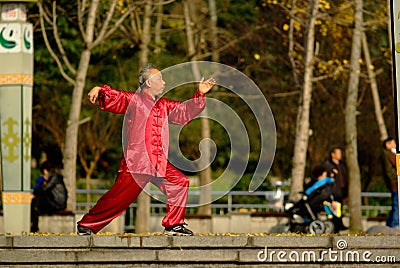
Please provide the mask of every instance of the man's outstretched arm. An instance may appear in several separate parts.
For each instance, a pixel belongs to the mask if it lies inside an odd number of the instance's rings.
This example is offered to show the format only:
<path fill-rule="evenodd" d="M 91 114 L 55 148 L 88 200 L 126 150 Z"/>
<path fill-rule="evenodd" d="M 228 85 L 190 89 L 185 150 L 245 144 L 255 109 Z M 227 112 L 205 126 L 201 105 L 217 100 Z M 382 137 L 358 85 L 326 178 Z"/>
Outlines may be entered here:
<path fill-rule="evenodd" d="M 205 106 L 205 102 L 204 95 L 209 92 L 216 82 L 214 78 L 210 78 L 205 81 L 203 77 L 198 86 L 198 90 L 192 97 L 192 98 L 182 103 L 180 102 L 169 101 L 168 108 L 170 112 L 169 119 L 169 123 L 176 124 L 186 124 L 196 116 L 203 111 Z"/>
<path fill-rule="evenodd" d="M 107 85 L 101 86 L 96 86 L 91 89 L 88 94 L 88 98 L 91 103 L 94 104 L 98 99 L 101 110 L 108 111 L 113 113 L 124 114 L 134 94 L 133 92 L 126 92 L 115 89 Z"/>

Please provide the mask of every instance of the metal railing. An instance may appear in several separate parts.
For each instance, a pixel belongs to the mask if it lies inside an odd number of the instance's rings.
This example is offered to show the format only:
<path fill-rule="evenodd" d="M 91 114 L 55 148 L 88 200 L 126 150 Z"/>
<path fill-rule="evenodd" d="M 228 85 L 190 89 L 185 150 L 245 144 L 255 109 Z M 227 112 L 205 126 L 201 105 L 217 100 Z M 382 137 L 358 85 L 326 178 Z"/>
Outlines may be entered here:
<path fill-rule="evenodd" d="M 277 193 L 274 191 L 258 191 L 254 192 L 242 191 L 232 191 L 228 192 L 224 191 L 212 191 L 212 196 L 218 196 L 222 197 L 211 204 L 214 213 L 221 214 L 228 213 L 241 208 L 245 209 L 254 210 L 254 209 L 263 211 L 274 210 L 276 209 L 276 204 L 268 202 L 268 198 L 273 196 Z M 234 203 L 233 200 L 234 196 L 264 196 L 260 201 L 264 200 L 267 203 L 257 204 L 244 204 Z M 200 191 L 189 190 L 189 200 L 187 204 L 187 214 L 193 214 L 197 210 L 198 202 L 198 198 L 200 195 Z M 88 193 L 94 195 L 101 195 L 107 192 L 109 190 L 101 189 L 93 189 L 89 190 L 81 189 L 77 189 L 75 193 L 85 195 Z M 76 211 L 81 212 L 87 211 L 89 209 L 96 203 L 94 202 L 76 202 Z M 165 208 L 165 204 L 161 202 L 151 202 L 151 212 L 154 214 L 158 214 L 165 213 L 165 211 L 159 211 L 160 209 Z M 150 195 L 154 197 L 158 197 L 164 195 L 159 191 L 151 190 Z M 136 208 L 136 203 L 131 203 L 130 208 Z M 221 203 L 220 200 L 226 199 L 227 202 Z"/>
<path fill-rule="evenodd" d="M 220 191 L 212 191 L 212 196 L 222 197 L 211 204 L 212 209 L 212 213 L 220 215 L 229 213 L 233 211 L 242 210 L 250 212 L 260 212 L 283 211 L 283 196 L 288 194 L 288 192 L 283 191 L 281 197 L 277 197 L 277 191 L 257 191 L 253 192 L 243 191 L 232 191 L 228 192 Z M 363 200 L 373 198 L 379 199 L 379 204 L 363 204 L 361 207 L 363 215 L 368 216 L 374 216 L 386 213 L 391 209 L 390 202 L 391 193 L 385 192 L 362 192 L 361 196 Z M 76 202 L 76 212 L 87 212 L 95 203 L 100 196 L 107 192 L 107 190 L 99 189 L 83 190 L 85 189 L 76 189 L 76 195 L 82 195 L 82 197 L 88 193 L 95 196 L 91 202 Z M 187 205 L 187 215 L 196 215 L 200 191 L 189 190 L 189 199 Z M 163 202 L 152 199 L 151 205 L 150 207 L 152 215 L 156 215 L 165 214 L 165 205 Z M 235 202 L 235 197 L 258 196 L 259 198 L 256 203 L 241 203 Z M 136 203 L 132 203 L 127 211 L 131 219 L 135 216 Z M 160 191 L 151 190 L 150 195 L 154 197 L 159 197 L 163 195 Z M 346 204 L 344 207 L 344 214 L 348 213 Z M 380 205 L 384 202 L 387 205 Z"/>

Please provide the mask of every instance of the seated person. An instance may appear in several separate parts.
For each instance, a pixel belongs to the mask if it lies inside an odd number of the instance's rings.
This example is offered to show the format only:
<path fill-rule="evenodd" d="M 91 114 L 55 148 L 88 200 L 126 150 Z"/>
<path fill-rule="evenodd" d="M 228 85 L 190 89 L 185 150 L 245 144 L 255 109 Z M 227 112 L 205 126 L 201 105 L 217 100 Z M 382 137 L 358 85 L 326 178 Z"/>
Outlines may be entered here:
<path fill-rule="evenodd" d="M 39 215 L 44 214 L 51 214 L 66 208 L 67 198 L 68 196 L 66 187 L 63 180 L 63 176 L 60 174 L 52 163 L 48 161 L 41 163 L 40 170 L 42 174 L 37 180 L 36 185 L 33 191 L 33 198 L 31 204 L 31 232 L 39 232 L 38 223 L 39 219 Z"/>

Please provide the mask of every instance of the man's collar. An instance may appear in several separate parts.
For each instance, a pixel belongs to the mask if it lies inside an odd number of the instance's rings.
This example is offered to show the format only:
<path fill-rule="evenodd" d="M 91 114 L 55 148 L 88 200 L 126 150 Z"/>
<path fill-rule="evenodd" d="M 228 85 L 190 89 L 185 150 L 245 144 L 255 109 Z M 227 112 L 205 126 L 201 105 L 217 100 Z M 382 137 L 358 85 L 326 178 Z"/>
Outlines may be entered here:
<path fill-rule="evenodd" d="M 154 101 L 157 101 L 159 97 L 157 95 L 155 98 L 150 94 L 149 93 L 142 90 L 139 92 L 139 93 L 146 98 L 148 98 Z"/>

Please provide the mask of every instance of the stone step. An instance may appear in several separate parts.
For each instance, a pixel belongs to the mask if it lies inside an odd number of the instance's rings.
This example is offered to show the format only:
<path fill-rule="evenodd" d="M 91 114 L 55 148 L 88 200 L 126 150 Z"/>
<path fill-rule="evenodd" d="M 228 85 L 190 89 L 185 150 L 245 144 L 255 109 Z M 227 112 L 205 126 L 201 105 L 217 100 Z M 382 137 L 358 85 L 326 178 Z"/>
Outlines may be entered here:
<path fill-rule="evenodd" d="M 0 261 L 1 267 L 95 267 L 99 266 L 108 267 L 238 267 L 272 267 L 312 267 L 312 264 L 319 264 L 316 267 L 348 267 L 366 267 L 371 264 L 375 264 L 380 260 L 380 267 L 398 267 L 400 263 L 400 236 L 394 235 L 368 235 L 358 236 L 344 235 L 328 236 L 294 235 L 230 234 L 208 235 L 198 235 L 190 237 L 174 237 L 164 236 L 157 233 L 146 235 L 96 235 L 88 236 L 66 235 L 10 235 L 0 236 Z"/>

